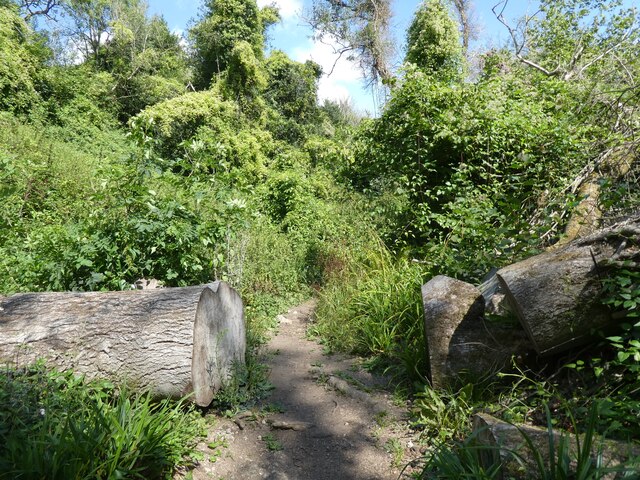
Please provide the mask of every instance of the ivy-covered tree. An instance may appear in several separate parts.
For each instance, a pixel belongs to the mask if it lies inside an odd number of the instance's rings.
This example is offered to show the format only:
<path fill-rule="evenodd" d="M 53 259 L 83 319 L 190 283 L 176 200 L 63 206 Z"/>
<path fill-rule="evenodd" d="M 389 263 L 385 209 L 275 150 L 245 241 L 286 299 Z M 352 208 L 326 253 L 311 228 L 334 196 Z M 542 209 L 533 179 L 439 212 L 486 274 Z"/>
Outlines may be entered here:
<path fill-rule="evenodd" d="M 243 112 L 248 116 L 255 119 L 261 115 L 264 105 L 262 94 L 266 85 L 266 77 L 262 63 L 256 56 L 250 44 L 244 41 L 239 41 L 234 46 L 231 52 L 227 69 L 224 75 L 223 90 L 228 98 L 235 101 Z"/>
<path fill-rule="evenodd" d="M 204 88 L 208 87 L 213 77 L 225 71 L 229 65 L 235 45 L 241 41 L 247 42 L 251 47 L 256 58 L 263 59 L 265 32 L 267 27 L 278 21 L 279 17 L 276 10 L 272 7 L 266 7 L 260 11 L 255 0 L 207 0 L 204 5 L 202 18 L 189 32 L 193 47 L 193 58 L 195 69 L 195 83 L 198 88 Z"/>
<path fill-rule="evenodd" d="M 37 89 L 38 84 L 48 51 L 26 22 L 20 16 L 16 5 L 10 2 L 5 5 L 0 4 L 0 110 L 10 110 L 16 112 L 28 112 L 40 98 Z"/>
<path fill-rule="evenodd" d="M 548 95 L 552 91 L 561 96 L 568 94 L 552 82 L 541 91 L 515 75 L 491 76 L 478 83 L 454 84 L 433 81 L 432 77 L 411 65 L 380 118 L 366 122 L 359 133 L 353 160 L 346 173 L 353 186 L 377 199 L 384 199 L 379 205 L 389 244 L 400 249 L 408 248 L 433 260 L 445 250 L 437 269 L 482 276 L 493 260 L 483 255 L 492 250 L 500 255 L 512 255 L 558 233 L 556 225 L 568 208 L 566 187 L 585 163 L 585 139 L 599 135 L 596 127 L 575 122 L 571 110 L 558 110 Z M 519 245 L 512 251 L 509 245 Z"/>
<path fill-rule="evenodd" d="M 268 76 L 268 83 L 265 93 L 265 97 L 272 107 L 287 118 L 303 124 L 307 124 L 315 120 L 318 114 L 317 99 L 317 90 L 319 78 L 322 73 L 321 67 L 313 61 L 308 61 L 301 63 L 291 60 L 282 52 L 277 50 L 272 52 L 266 61 L 265 66 Z"/>
<path fill-rule="evenodd" d="M 405 61 L 413 64 L 426 73 L 442 79 L 454 79 L 460 77 L 463 58 L 463 50 L 460 41 L 460 35 L 457 23 L 453 17 L 447 0 L 426 0 L 417 11 L 408 30 L 407 39 L 407 50 Z"/>

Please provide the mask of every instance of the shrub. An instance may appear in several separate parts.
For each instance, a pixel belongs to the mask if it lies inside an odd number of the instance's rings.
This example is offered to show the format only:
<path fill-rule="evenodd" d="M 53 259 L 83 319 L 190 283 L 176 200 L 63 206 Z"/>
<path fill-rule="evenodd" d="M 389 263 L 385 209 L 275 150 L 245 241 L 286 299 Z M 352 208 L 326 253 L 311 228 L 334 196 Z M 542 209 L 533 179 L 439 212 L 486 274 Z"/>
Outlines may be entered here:
<path fill-rule="evenodd" d="M 217 126 L 224 125 L 228 129 L 230 125 L 239 126 L 244 122 L 235 103 L 223 100 L 221 95 L 215 90 L 187 93 L 178 97 L 167 100 L 147 108 L 131 120 L 131 124 L 134 135 L 138 138 L 146 136 L 153 138 L 160 156 L 171 160 L 176 157 L 175 153 L 179 151 L 178 147 L 184 141 L 194 137 L 200 127 L 213 124 Z"/>

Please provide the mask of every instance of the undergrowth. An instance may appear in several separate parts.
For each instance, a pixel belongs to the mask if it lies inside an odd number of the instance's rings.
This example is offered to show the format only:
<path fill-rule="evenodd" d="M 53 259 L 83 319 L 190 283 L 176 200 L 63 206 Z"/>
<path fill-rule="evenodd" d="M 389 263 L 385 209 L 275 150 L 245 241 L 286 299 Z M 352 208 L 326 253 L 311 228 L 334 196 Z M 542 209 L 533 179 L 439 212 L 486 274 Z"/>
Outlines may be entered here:
<path fill-rule="evenodd" d="M 515 479 L 565 480 L 598 480 L 611 478 L 640 479 L 638 472 L 639 460 L 633 457 L 623 462 L 611 462 L 611 458 L 606 455 L 602 438 L 597 435 L 599 409 L 596 404 L 589 410 L 587 422 L 581 435 L 572 438 L 565 432 L 558 434 L 549 407 L 545 404 L 546 429 L 541 436 L 534 436 L 515 426 L 516 434 L 508 445 L 497 445 L 488 443 L 481 438 L 493 435 L 479 429 L 462 440 L 437 441 L 436 445 L 424 459 L 424 467 L 418 478 L 425 479 L 475 479 L 482 480 Z M 572 417 L 574 431 L 579 428 Z M 571 417 L 571 411 L 566 409 L 565 414 Z"/>
<path fill-rule="evenodd" d="M 105 382 L 87 381 L 80 377 L 50 369 L 42 362 L 26 368 L 5 368 L 0 373 L 0 478 L 15 479 L 58 479 L 171 478 L 176 467 L 191 464 L 196 443 L 203 434 L 204 426 L 201 416 L 192 405 L 185 401 L 155 400 L 149 393 L 137 392 Z"/>
<path fill-rule="evenodd" d="M 350 261 L 345 267 L 330 278 L 320 293 L 317 314 L 317 323 L 310 329 L 310 334 L 318 336 L 329 349 L 345 351 L 370 357 L 370 364 L 386 369 L 400 381 L 424 381 L 426 354 L 424 336 L 422 305 L 420 290 L 424 277 L 420 267 L 407 260 L 396 260 L 383 245 L 378 243 Z"/>

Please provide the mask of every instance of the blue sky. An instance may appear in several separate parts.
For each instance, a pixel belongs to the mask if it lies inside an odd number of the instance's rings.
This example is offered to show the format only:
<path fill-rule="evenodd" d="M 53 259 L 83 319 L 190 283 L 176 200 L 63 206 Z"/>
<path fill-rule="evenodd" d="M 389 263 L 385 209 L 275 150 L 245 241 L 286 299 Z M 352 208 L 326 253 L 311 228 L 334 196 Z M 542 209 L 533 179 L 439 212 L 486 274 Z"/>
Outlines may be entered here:
<path fill-rule="evenodd" d="M 330 46 L 312 41 L 310 37 L 311 32 L 302 20 L 304 11 L 310 8 L 311 0 L 257 0 L 260 6 L 274 3 L 280 8 L 282 22 L 270 30 L 270 47 L 284 50 L 293 60 L 304 61 L 310 58 L 320 64 L 326 72 L 330 71 L 336 58 Z M 376 110 L 372 92 L 364 89 L 360 73 L 356 65 L 341 59 L 330 77 L 325 76 L 321 80 L 319 88 L 320 99 L 350 99 L 357 109 L 372 113 Z M 182 0 L 148 0 L 150 12 L 162 15 L 167 21 L 170 28 L 177 32 L 187 31 L 189 21 L 197 17 L 201 2 Z M 504 43 L 507 38 L 507 33 L 503 26 L 494 18 L 491 8 L 499 0 L 476 0 L 474 8 L 475 17 L 480 29 L 479 47 L 485 47 Z M 401 53 L 407 26 L 422 0 L 393 0 L 393 30 L 397 49 Z M 515 18 L 528 11 L 532 13 L 533 0 L 511 0 L 505 14 L 506 18 Z"/>

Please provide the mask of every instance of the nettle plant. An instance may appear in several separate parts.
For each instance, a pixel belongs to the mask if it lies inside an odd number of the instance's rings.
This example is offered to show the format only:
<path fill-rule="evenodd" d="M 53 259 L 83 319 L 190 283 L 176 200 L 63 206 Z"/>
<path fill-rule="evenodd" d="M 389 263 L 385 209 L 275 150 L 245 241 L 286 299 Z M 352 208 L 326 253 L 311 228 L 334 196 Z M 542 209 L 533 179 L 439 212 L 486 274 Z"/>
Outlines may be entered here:
<path fill-rule="evenodd" d="M 605 298 L 604 303 L 610 306 L 614 311 L 622 309 L 627 320 L 621 324 L 622 332 L 618 335 L 607 338 L 616 351 L 616 356 L 612 363 L 624 368 L 626 376 L 636 384 L 640 383 L 640 309 L 640 272 L 627 268 L 621 268 L 605 282 Z M 601 373 L 597 369 L 595 373 Z"/>
<path fill-rule="evenodd" d="M 638 308 L 640 304 L 640 273 L 629 262 L 627 266 L 615 269 L 603 283 L 603 303 L 609 306 L 612 310 L 614 317 L 622 317 L 617 334 L 606 337 L 602 356 L 590 358 L 588 362 L 580 361 L 567 366 L 574 369 L 592 373 L 598 389 L 592 400 L 600 404 L 600 414 L 601 426 L 606 429 L 608 435 L 637 438 L 640 433 L 637 420 L 640 415 L 640 312 Z"/>

